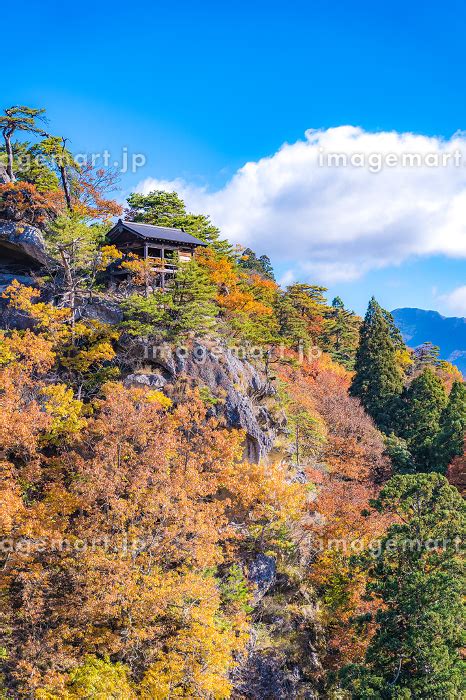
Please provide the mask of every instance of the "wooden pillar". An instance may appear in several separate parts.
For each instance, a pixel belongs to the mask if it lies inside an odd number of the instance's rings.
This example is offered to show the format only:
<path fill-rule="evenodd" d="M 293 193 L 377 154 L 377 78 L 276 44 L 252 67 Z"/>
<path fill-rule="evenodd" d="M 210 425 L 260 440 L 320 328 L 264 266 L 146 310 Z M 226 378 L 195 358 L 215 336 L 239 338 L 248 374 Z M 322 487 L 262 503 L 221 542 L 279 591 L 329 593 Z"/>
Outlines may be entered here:
<path fill-rule="evenodd" d="M 148 244 L 146 243 L 144 243 L 144 259 L 145 261 L 148 257 Z"/>
<path fill-rule="evenodd" d="M 165 288 L 165 249 L 163 245 L 161 247 L 161 264 L 162 268 L 161 279 L 161 284 L 163 291 Z"/>

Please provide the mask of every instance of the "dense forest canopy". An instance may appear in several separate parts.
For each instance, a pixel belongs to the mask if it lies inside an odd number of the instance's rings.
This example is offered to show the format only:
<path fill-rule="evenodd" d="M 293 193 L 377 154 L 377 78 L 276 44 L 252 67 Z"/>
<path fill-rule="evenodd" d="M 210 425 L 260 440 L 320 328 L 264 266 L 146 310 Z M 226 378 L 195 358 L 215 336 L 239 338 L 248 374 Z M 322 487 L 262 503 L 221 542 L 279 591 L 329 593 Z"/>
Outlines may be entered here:
<path fill-rule="evenodd" d="M 176 192 L 131 193 L 124 215 L 128 221 L 180 228 L 206 243 L 187 261 L 176 260 L 177 274 L 163 288 L 158 283 L 159 265 L 111 245 L 105 236 L 124 208 L 113 198 L 118 183 L 114 171 L 75 163 L 65 137 L 50 134 L 44 111 L 17 105 L 1 115 L 0 228 L 13 226 L 19 238 L 28 225 L 44 240 L 46 262 L 23 280 L 6 270 L 0 308 L 0 465 L 2 485 L 1 697 L 45 700 L 85 698 L 159 699 L 200 698 L 459 699 L 464 695 L 461 651 L 463 570 L 460 544 L 465 522 L 457 465 L 465 453 L 466 391 L 461 374 L 429 345 L 415 351 L 406 348 L 390 314 L 372 298 L 362 320 L 338 297 L 329 302 L 325 288 L 307 281 L 280 288 L 266 253 L 238 247 L 202 213 L 190 213 Z M 147 347 L 169 349 L 164 362 L 146 354 Z"/>

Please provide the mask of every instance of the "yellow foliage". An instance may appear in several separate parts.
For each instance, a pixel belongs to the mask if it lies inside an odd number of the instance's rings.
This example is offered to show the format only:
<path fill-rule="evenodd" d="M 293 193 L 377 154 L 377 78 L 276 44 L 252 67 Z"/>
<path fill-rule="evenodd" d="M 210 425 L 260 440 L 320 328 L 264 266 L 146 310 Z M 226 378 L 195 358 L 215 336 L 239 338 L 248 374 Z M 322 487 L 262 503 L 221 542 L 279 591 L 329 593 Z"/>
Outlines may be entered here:
<path fill-rule="evenodd" d="M 24 331 L 11 331 L 8 335 L 4 332 L 0 331 L 0 366 L 6 366 L 15 363 L 21 366 L 22 371 L 26 373 L 31 372 L 42 374 L 51 369 L 55 360 L 55 355 L 52 343 L 41 335 L 37 335 L 28 329 Z"/>
<path fill-rule="evenodd" d="M 155 403 L 159 405 L 163 408 L 168 408 L 172 406 L 172 400 L 168 397 L 164 395 L 161 391 L 154 390 L 152 391 L 148 391 L 145 395 L 145 400 L 151 403 Z"/>
<path fill-rule="evenodd" d="M 407 348 L 406 348 L 396 350 L 396 363 L 400 370 L 405 374 L 413 364 L 412 352 Z"/>
<path fill-rule="evenodd" d="M 66 548 L 32 548 L 25 554 L 9 560 L 8 621 L 19 640 L 38 630 L 38 644 L 13 646 L 9 653 L 17 664 L 18 698 L 33 696 L 44 700 L 89 698 L 158 699 L 175 698 L 217 700 L 230 697 L 230 673 L 247 642 L 249 627 L 249 587 L 244 581 L 240 593 L 225 594 L 224 575 L 238 560 L 238 548 L 257 536 L 268 547 L 280 550 L 284 533 L 302 513 L 306 503 L 306 488 L 292 481 L 286 467 L 242 463 L 244 433 L 226 429 L 216 418 L 207 418 L 205 405 L 194 392 L 175 406 L 161 392 L 140 388 L 127 388 L 116 382 L 105 384 L 84 415 L 84 405 L 65 383 L 44 385 L 13 359 L 0 374 L 0 403 L 0 450 L 7 449 L 13 464 L 3 463 L 2 486 L 4 508 L 1 523 L 5 531 L 29 541 L 67 541 Z M 57 596 L 57 580 L 67 593 Z"/>
<path fill-rule="evenodd" d="M 71 318 L 71 313 L 69 308 L 58 308 L 44 302 L 39 302 L 40 290 L 22 285 L 15 279 L 2 295 L 9 303 L 13 308 L 22 311 L 34 320 L 47 339 L 51 339 L 59 341 L 68 336 L 70 331 L 66 324 Z"/>
<path fill-rule="evenodd" d="M 108 245 L 102 247 L 99 252 L 100 259 L 97 268 L 98 271 L 105 271 L 109 265 L 121 259 L 122 254 L 117 247 L 112 245 Z"/>
<path fill-rule="evenodd" d="M 73 391 L 64 384 L 45 386 L 40 393 L 46 398 L 45 407 L 46 412 L 52 417 L 52 422 L 44 438 L 45 442 L 55 443 L 61 439 L 70 440 L 84 427 L 86 421 L 82 416 L 83 406 L 83 402 L 74 398 Z"/>
<path fill-rule="evenodd" d="M 200 576 L 193 573 L 187 573 L 175 598 L 180 597 L 177 605 L 182 617 L 182 627 L 172 640 L 170 645 L 148 669 L 139 687 L 139 697 L 143 700 L 165 700 L 172 697 L 189 698 L 214 698 L 219 700 L 230 697 L 231 685 L 228 676 L 235 664 L 234 654 L 244 649 L 247 638 L 245 620 L 242 625 L 234 625 L 220 614 L 220 594 L 213 578 Z"/>

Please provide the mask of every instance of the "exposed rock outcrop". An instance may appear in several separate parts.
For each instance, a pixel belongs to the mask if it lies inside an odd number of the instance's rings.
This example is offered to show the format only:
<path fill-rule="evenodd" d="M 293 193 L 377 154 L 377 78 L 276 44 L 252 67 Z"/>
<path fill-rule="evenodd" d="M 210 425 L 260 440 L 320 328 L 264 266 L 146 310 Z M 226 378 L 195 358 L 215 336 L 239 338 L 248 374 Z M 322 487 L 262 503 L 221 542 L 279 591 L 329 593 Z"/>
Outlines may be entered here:
<path fill-rule="evenodd" d="M 0 183 L 7 184 L 11 181 L 6 168 L 3 164 L 0 164 Z"/>
<path fill-rule="evenodd" d="M 273 585 L 276 579 L 276 562 L 274 558 L 263 553 L 259 553 L 253 561 L 249 564 L 248 579 L 255 587 L 254 598 L 256 603 L 262 598 Z"/>
<path fill-rule="evenodd" d="M 97 298 L 94 296 L 91 300 L 87 299 L 79 304 L 78 317 L 91 319 L 112 325 L 115 325 L 119 323 L 123 320 L 123 313 L 119 304 L 108 299 L 102 298 Z"/>
<path fill-rule="evenodd" d="M 229 347 L 206 341 L 194 341 L 189 348 L 180 348 L 174 352 L 168 348 L 159 349 L 147 363 L 143 371 L 130 374 L 126 380 L 126 385 L 144 385 L 159 389 L 165 388 L 168 394 L 176 392 L 177 384 L 183 381 L 209 392 L 211 399 L 211 414 L 224 416 L 229 427 L 244 429 L 246 434 L 245 457 L 251 461 L 258 462 L 269 454 L 273 447 L 277 434 L 285 428 L 286 422 L 285 417 L 277 408 L 275 398 L 276 389 L 265 379 L 263 374 L 248 361 L 240 358 Z"/>
<path fill-rule="evenodd" d="M 28 283 L 29 273 L 42 267 L 47 263 L 47 258 L 43 236 L 39 230 L 33 226 L 20 224 L 3 220 L 0 220 L 0 285 L 6 286 L 13 279 L 23 276 L 22 282 Z"/>

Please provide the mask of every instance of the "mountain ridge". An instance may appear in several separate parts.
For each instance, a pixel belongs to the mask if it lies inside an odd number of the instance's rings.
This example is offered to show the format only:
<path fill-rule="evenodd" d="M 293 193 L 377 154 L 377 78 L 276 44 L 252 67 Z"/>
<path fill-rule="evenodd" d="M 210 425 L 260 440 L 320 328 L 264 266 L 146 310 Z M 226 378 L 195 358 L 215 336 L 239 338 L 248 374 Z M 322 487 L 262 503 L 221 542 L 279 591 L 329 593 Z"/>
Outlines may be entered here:
<path fill-rule="evenodd" d="M 402 334 L 404 340 L 409 346 L 414 348 L 426 342 L 431 342 L 440 348 L 440 358 L 451 362 L 457 366 L 464 375 L 466 375 L 466 317 L 452 317 L 444 316 L 437 311 L 420 309 L 415 307 L 404 307 L 395 309 L 391 312 L 397 326 Z"/>

